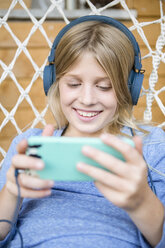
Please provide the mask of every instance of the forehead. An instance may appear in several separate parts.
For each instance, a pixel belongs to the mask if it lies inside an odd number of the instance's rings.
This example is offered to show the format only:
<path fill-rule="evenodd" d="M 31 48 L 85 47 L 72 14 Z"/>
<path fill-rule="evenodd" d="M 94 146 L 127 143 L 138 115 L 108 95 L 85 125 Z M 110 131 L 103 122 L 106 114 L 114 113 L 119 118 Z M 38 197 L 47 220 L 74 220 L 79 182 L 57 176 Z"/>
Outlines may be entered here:
<path fill-rule="evenodd" d="M 105 71 L 99 63 L 95 57 L 93 53 L 89 52 L 84 52 L 68 69 L 67 73 L 65 74 L 79 74 L 83 73 L 87 75 L 85 76 L 90 76 L 92 74 L 96 76 L 107 76 L 107 75 Z"/>

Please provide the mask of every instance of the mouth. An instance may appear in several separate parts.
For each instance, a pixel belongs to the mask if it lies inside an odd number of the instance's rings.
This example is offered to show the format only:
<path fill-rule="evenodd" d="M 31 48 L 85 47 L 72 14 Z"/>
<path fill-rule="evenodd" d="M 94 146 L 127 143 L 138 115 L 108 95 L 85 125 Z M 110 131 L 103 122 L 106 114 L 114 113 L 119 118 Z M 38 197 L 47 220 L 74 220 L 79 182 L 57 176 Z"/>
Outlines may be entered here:
<path fill-rule="evenodd" d="M 85 121 L 88 120 L 92 120 L 96 118 L 102 111 L 88 110 L 84 110 L 73 108 L 76 113 L 80 119 Z"/>

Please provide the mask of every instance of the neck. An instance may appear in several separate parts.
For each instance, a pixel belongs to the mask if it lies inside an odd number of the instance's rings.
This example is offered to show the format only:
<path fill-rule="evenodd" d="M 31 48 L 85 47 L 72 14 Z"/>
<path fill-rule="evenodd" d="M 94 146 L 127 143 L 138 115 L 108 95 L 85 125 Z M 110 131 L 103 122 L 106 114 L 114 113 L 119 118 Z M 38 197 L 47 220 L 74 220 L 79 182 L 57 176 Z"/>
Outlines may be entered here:
<path fill-rule="evenodd" d="M 62 134 L 62 136 L 71 137 L 99 137 L 102 133 L 106 132 L 102 130 L 96 131 L 98 132 L 92 133 L 80 132 L 77 130 L 73 130 L 68 126 L 67 125 Z"/>

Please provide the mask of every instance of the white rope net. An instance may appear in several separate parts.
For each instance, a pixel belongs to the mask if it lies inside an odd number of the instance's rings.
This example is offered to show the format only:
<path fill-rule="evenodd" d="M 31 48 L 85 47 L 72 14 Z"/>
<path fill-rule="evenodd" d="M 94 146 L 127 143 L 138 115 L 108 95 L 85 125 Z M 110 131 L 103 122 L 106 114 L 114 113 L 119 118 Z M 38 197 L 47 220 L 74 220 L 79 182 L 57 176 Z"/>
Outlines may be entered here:
<path fill-rule="evenodd" d="M 62 7 L 63 0 L 50 0 L 50 5 L 43 15 L 41 19 L 37 20 L 32 14 L 28 8 L 23 0 L 13 0 L 10 5 L 6 13 L 0 20 L 0 28 L 4 27 L 11 36 L 15 42 L 18 47 L 12 60 L 9 65 L 0 60 L 0 65 L 3 71 L 0 80 L 0 86 L 4 83 L 6 78 L 9 77 L 11 78 L 18 90 L 20 94 L 14 107 L 9 111 L 2 105 L 0 100 L 0 109 L 4 116 L 0 123 L 0 133 L 2 130 L 10 121 L 13 125 L 19 135 L 22 131 L 15 119 L 15 115 L 21 103 L 22 103 L 25 99 L 30 106 L 35 116 L 29 127 L 33 128 L 40 122 L 44 125 L 46 124 L 45 117 L 48 107 L 47 105 L 41 112 L 35 107 L 31 98 L 29 94 L 33 85 L 38 78 L 43 78 L 43 69 L 47 62 L 47 57 L 45 57 L 44 63 L 39 67 L 34 60 L 28 50 L 27 46 L 32 35 L 38 30 L 42 33 L 49 47 L 51 48 L 52 42 L 48 37 L 43 25 L 47 18 L 50 13 L 56 9 L 66 23 L 70 23 L 65 14 L 65 11 Z M 144 111 L 144 120 L 152 120 L 152 109 L 153 101 L 156 101 L 163 115 L 165 115 L 165 106 L 160 98 L 160 94 L 165 91 L 165 86 L 159 88 L 158 85 L 162 85 L 159 80 L 158 71 L 160 63 L 165 63 L 165 53 L 163 50 L 165 46 L 165 16 L 163 13 L 163 2 L 160 0 L 160 18 L 154 21 L 150 22 L 139 22 L 131 12 L 127 5 L 125 0 L 115 0 L 111 2 L 103 7 L 97 8 L 93 5 L 91 1 L 87 0 L 85 1 L 89 6 L 91 13 L 89 14 L 95 14 L 100 15 L 103 11 L 115 6 L 115 5 L 120 4 L 122 7 L 128 14 L 132 22 L 132 26 L 130 28 L 131 31 L 136 30 L 140 36 L 144 43 L 147 48 L 147 54 L 141 58 L 144 60 L 148 58 L 152 58 L 152 72 L 150 73 L 149 80 L 148 88 L 143 87 L 142 91 L 141 96 L 146 95 L 146 108 Z M 20 4 L 29 17 L 33 25 L 27 37 L 23 42 L 16 36 L 10 27 L 8 20 L 10 16 L 11 11 L 14 9 L 16 4 Z M 22 52 L 26 55 L 31 64 L 34 69 L 34 73 L 32 78 L 25 90 L 18 81 L 13 69 L 18 57 Z M 157 39 L 156 44 L 154 50 L 151 46 L 148 41 L 143 29 L 145 26 L 149 26 L 154 23 L 160 25 L 160 33 Z M 1 157 L 5 157 L 6 151 L 2 146 L 0 149 Z M 158 126 L 165 127 L 165 122 L 163 122 Z M 2 158 L 1 165 L 2 164 L 3 160 Z"/>

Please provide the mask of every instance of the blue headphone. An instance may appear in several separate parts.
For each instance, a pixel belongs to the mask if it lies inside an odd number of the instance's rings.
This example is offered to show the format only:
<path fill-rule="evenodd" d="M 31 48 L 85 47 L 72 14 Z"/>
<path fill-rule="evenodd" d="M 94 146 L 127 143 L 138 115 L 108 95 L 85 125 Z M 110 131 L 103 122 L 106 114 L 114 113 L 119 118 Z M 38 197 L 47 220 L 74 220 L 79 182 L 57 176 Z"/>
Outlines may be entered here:
<path fill-rule="evenodd" d="M 55 54 L 56 48 L 64 34 L 74 26 L 80 23 L 87 21 L 97 21 L 102 22 L 115 27 L 122 31 L 129 39 L 131 42 L 133 46 L 135 55 L 134 61 L 134 65 L 129 75 L 128 82 L 128 87 L 131 94 L 133 106 L 137 104 L 141 89 L 144 76 L 144 70 L 142 70 L 141 57 L 139 46 L 134 36 L 130 30 L 124 25 L 120 22 L 112 18 L 105 16 L 94 15 L 90 15 L 88 16 L 84 16 L 79 18 L 72 21 L 68 24 L 59 32 L 54 41 L 51 50 L 49 57 L 48 56 L 49 65 L 45 66 L 43 76 L 43 81 L 45 94 L 47 95 L 48 91 L 51 86 L 55 81 L 56 77 L 55 64 L 54 66 L 55 58 Z"/>

